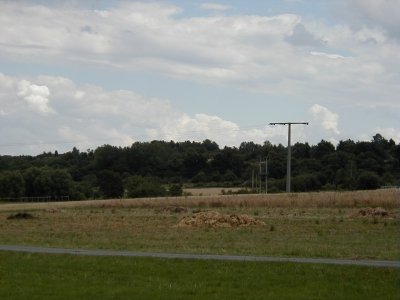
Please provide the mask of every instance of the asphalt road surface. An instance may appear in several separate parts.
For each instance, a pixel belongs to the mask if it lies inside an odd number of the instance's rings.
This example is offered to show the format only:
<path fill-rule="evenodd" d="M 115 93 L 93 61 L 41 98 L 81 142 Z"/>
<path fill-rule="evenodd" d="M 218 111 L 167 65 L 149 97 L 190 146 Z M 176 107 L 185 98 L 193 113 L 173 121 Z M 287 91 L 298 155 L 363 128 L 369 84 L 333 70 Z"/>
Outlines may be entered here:
<path fill-rule="evenodd" d="M 383 267 L 400 268 L 400 261 L 372 260 L 358 260 L 342 259 L 320 258 L 303 258 L 281 257 L 257 256 L 222 255 L 185 254 L 167 253 L 136 252 L 128 251 L 102 250 L 91 250 L 79 249 L 59 248 L 37 247 L 28 246 L 6 245 L 0 245 L 0 251 L 9 251 L 34 253 L 57 254 L 79 255 L 86 256 L 108 256 L 131 257 L 167 258 L 168 259 L 185 259 L 208 260 L 233 261 L 273 262 L 311 263 L 318 264 L 349 265 L 376 267 Z"/>

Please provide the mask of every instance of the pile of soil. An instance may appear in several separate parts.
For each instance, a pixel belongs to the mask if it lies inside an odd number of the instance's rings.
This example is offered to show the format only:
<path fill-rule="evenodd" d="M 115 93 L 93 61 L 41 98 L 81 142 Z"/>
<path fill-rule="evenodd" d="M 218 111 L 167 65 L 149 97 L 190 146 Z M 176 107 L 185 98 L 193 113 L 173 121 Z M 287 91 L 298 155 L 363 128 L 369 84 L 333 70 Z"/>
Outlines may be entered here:
<path fill-rule="evenodd" d="M 7 217 L 8 220 L 19 219 L 34 219 L 34 216 L 32 214 L 24 212 L 18 212 L 20 213 L 13 214 Z"/>
<path fill-rule="evenodd" d="M 369 208 L 364 208 L 359 210 L 359 215 L 365 217 L 371 216 L 380 217 L 388 217 L 389 215 L 387 211 L 381 207 L 373 208 L 367 207 Z"/>
<path fill-rule="evenodd" d="M 177 224 L 177 227 L 228 227 L 251 226 L 261 226 L 265 225 L 265 223 L 247 215 L 243 215 L 229 214 L 231 215 L 224 214 L 214 211 L 207 211 L 203 212 L 200 212 L 184 218 Z"/>

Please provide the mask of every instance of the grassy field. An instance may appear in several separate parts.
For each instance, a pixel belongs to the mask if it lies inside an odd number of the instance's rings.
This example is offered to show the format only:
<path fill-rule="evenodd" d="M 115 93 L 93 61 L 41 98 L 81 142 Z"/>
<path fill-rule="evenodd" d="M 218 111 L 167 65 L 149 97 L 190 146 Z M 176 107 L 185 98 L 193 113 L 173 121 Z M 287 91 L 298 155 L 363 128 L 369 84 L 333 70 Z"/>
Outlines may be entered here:
<path fill-rule="evenodd" d="M 281 263 L 227 262 L 133 258 L 93 257 L 84 257 L 64 255 L 52 255 L 0 252 L 0 298 L 9 300 L 16 299 L 217 299 L 397 299 L 400 291 L 400 273 L 397 269 Z"/>
<path fill-rule="evenodd" d="M 281 199 L 256 196 L 186 198 L 142 199 L 66 203 L 64 207 L 59 203 L 53 204 L 0 205 L 0 244 L 7 244 L 81 248 L 130 250 L 159 252 L 262 255 L 281 256 L 400 260 L 400 211 L 398 199 L 394 193 L 386 191 L 386 198 L 383 191 L 369 193 L 309 194 L 278 195 Z M 247 214 L 265 222 L 265 226 L 233 228 L 180 228 L 176 226 L 180 220 L 198 210 L 213 210 L 228 214 Z M 360 209 L 369 206 L 384 206 L 389 215 L 385 217 L 359 216 Z M 36 218 L 25 220 L 7 220 L 7 216 L 22 209 L 29 211 Z M 182 214 L 163 211 L 163 206 L 176 205 L 189 207 L 188 211 Z"/>
<path fill-rule="evenodd" d="M 133 199 L 54 203 L 0 204 L 0 244 L 27 245 L 97 249 L 108 249 L 184 253 L 245 254 L 280 256 L 400 260 L 400 207 L 398 190 L 364 192 L 218 196 L 145 199 Z M 400 274 L 399 269 L 286 263 L 233 262 L 111 257 L 93 257 L 16 253 L 0 251 L 0 299 L 232 299 L 397 299 L 400 292 Z M 182 228 L 176 226 L 184 217 L 192 216 L 194 212 L 211 210 L 226 214 L 246 214 L 264 222 L 263 226 L 226 228 L 201 227 L 197 228 Z M 382 207 L 387 215 L 375 216 L 359 214 L 368 207 Z M 20 211 L 32 214 L 33 219 L 8 219 Z M 184 207 L 184 213 L 175 213 L 167 207 Z"/>

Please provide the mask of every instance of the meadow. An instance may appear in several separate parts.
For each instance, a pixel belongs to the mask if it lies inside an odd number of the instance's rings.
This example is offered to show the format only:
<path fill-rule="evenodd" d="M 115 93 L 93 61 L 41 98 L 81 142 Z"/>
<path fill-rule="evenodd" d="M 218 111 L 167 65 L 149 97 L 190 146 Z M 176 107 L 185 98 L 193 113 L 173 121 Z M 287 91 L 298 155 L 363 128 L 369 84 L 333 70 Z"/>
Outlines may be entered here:
<path fill-rule="evenodd" d="M 263 195 L 242 195 L 139 199 L 124 199 L 55 203 L 4 203 L 0 205 L 0 244 L 95 249 L 108 249 L 156 252 L 259 255 L 273 256 L 400 260 L 400 215 L 399 190 L 381 190 L 364 192 L 322 193 Z M 0 251 L 0 299 L 86 299 L 90 298 L 109 299 L 257 299 L 395 299 L 400 292 L 400 274 L 399 269 L 286 263 L 232 262 L 142 258 L 94 257 L 16 253 Z M 265 223 L 260 226 L 232 227 L 181 227 L 177 226 L 182 219 L 208 210 L 227 215 L 247 215 Z M 9 218 L 22 212 L 33 218 Z"/>
<path fill-rule="evenodd" d="M 398 269 L 306 264 L 245 262 L 199 261 L 187 260 L 108 257 L 86 257 L 63 255 L 52 255 L 0 252 L 0 298 L 9 300 L 18 299 L 190 299 L 392 299 L 398 299 L 400 275 Z"/>
<path fill-rule="evenodd" d="M 82 248 L 184 253 L 233 254 L 312 257 L 379 259 L 400 259 L 400 212 L 398 190 L 344 193 L 322 193 L 279 195 L 246 195 L 224 196 L 110 200 L 78 202 L 26 204 L 0 204 L 0 244 L 6 244 Z M 228 214 L 249 215 L 264 222 L 265 226 L 255 226 L 228 228 L 201 227 L 197 228 L 182 228 L 176 226 L 181 219 L 196 212 L 209 210 Z M 387 212 L 387 216 L 360 215 L 360 211 L 368 207 L 380 207 Z M 22 210 L 30 212 L 34 218 L 23 220 L 6 220 L 11 214 Z M 183 212 L 177 213 L 169 208 L 184 208 Z"/>

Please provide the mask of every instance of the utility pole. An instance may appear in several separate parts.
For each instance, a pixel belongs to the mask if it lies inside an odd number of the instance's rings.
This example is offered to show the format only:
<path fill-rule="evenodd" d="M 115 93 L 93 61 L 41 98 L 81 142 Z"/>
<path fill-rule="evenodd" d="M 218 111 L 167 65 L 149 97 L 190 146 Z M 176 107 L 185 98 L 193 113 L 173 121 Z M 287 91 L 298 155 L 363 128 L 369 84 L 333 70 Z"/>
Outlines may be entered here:
<path fill-rule="evenodd" d="M 268 189 L 267 177 L 268 167 L 268 161 L 267 163 L 268 158 L 268 156 L 265 160 L 265 162 L 264 162 L 261 157 L 259 161 L 259 166 L 258 177 L 256 173 L 256 187 L 259 194 L 263 193 L 263 176 L 262 172 L 263 168 L 263 164 L 265 164 L 265 193 L 267 193 Z M 253 177 L 254 175 L 254 169 L 253 171 Z"/>
<path fill-rule="evenodd" d="M 261 195 L 262 191 L 262 162 L 260 157 L 259 168 L 259 192 Z"/>
<path fill-rule="evenodd" d="M 265 177 L 266 175 L 265 180 L 265 190 L 266 188 L 265 194 L 269 193 L 268 192 L 268 180 L 267 182 L 268 178 L 268 157 L 267 155 L 265 162 Z"/>
<path fill-rule="evenodd" d="M 269 125 L 288 125 L 288 146 L 287 165 L 287 171 L 286 188 L 286 192 L 289 193 L 291 192 L 291 125 L 297 125 L 301 124 L 302 125 L 309 125 L 309 123 L 307 122 L 283 122 L 279 123 L 269 123 Z"/>

